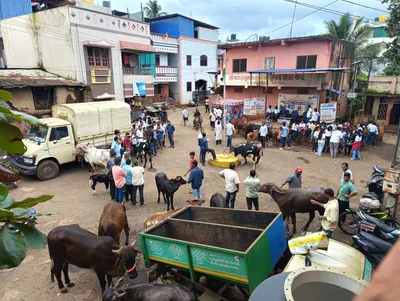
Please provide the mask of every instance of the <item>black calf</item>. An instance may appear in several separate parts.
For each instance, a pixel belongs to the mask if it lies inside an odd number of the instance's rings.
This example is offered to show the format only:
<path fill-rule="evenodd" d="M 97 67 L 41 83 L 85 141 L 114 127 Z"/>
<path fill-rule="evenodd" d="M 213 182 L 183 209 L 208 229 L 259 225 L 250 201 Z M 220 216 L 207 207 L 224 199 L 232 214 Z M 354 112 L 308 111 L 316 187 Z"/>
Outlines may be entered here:
<path fill-rule="evenodd" d="M 98 182 L 99 183 L 104 183 L 107 191 L 109 191 L 110 178 L 106 175 L 108 174 L 96 174 L 91 176 L 90 175 L 89 183 L 91 186 L 93 195 L 97 194 L 95 188 Z"/>

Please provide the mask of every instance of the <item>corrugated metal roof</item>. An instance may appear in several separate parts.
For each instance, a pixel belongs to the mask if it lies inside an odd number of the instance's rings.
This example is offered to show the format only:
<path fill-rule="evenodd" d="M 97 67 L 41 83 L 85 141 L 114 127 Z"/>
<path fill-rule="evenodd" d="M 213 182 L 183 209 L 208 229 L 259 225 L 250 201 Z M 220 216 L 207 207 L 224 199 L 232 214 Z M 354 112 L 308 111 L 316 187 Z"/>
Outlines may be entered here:
<path fill-rule="evenodd" d="M 50 73 L 41 70 L 33 69 L 2 69 L 0 72 L 0 88 L 20 88 L 24 87 L 53 86 L 87 86 L 80 82 L 66 79 Z"/>
<path fill-rule="evenodd" d="M 158 52 L 153 46 L 145 44 L 131 42 L 125 41 L 120 41 L 120 46 L 121 50 L 127 49 L 128 50 L 134 50 L 146 52 Z"/>
<path fill-rule="evenodd" d="M 0 3 L 0 19 L 6 19 L 15 17 L 28 14 L 32 14 L 32 5 L 31 0 L 1 0 Z"/>
<path fill-rule="evenodd" d="M 194 26 L 196 27 L 198 26 L 213 29 L 219 29 L 219 28 L 209 24 L 193 19 L 177 13 L 173 13 L 175 14 L 171 14 L 158 17 L 154 18 L 145 18 L 145 21 L 150 23 L 153 21 L 163 20 L 168 19 L 179 17 L 181 17 L 190 20 L 194 22 Z"/>
<path fill-rule="evenodd" d="M 350 68 L 310 68 L 308 69 L 274 69 L 258 70 L 248 71 L 248 73 L 297 73 L 317 73 L 334 72 L 338 72 L 346 70 Z"/>

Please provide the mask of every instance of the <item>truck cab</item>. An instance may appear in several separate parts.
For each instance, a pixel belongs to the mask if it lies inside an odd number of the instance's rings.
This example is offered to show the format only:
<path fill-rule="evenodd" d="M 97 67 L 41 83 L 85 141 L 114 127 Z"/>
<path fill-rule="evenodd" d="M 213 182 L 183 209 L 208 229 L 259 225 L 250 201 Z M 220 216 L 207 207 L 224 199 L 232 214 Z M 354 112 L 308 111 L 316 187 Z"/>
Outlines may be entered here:
<path fill-rule="evenodd" d="M 71 162 L 75 160 L 75 143 L 74 134 L 70 122 L 57 118 L 45 118 L 41 120 L 47 125 L 41 126 L 32 126 L 24 138 L 23 141 L 27 149 L 23 156 L 17 156 L 13 158 L 12 163 L 13 167 L 19 171 L 19 173 L 26 175 L 37 175 L 40 180 L 48 180 L 57 177 L 59 170 L 61 164 Z"/>

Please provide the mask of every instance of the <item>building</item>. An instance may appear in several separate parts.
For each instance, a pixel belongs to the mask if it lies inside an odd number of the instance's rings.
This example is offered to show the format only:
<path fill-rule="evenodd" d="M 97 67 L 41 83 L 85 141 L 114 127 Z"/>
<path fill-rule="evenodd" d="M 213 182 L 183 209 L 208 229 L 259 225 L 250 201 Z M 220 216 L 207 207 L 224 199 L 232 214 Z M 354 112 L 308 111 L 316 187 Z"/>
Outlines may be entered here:
<path fill-rule="evenodd" d="M 160 51 L 159 59 L 160 67 L 170 67 L 170 69 L 157 69 L 161 72 L 156 75 L 156 83 L 162 88 L 157 88 L 159 92 L 166 94 L 166 88 L 162 83 L 168 81 L 169 95 L 179 100 L 181 104 L 187 104 L 193 99 L 198 97 L 202 98 L 209 94 L 214 84 L 214 76 L 210 76 L 209 72 L 215 73 L 217 66 L 217 56 L 218 28 L 208 24 L 177 14 L 172 14 L 152 19 L 145 20 L 150 23 L 150 28 L 154 38 L 153 42 L 155 47 Z M 159 48 L 164 46 L 171 48 L 167 51 L 170 51 L 176 47 L 176 41 L 178 44 L 178 56 Z M 177 67 L 176 82 L 174 80 L 175 71 L 174 67 Z M 167 41 L 162 41 L 163 36 Z M 162 66 L 162 64 L 167 64 L 167 66 Z"/>
<path fill-rule="evenodd" d="M 154 96 L 155 57 L 156 50 L 151 45 L 149 24 L 112 15 L 110 8 L 87 4 L 82 1 L 72 5 L 65 5 L 31 14 L 7 19 L 1 21 L 2 42 L 0 52 L 6 68 L 41 69 L 66 79 L 76 81 L 91 88 L 93 100 L 105 100 L 109 99 L 124 100 L 131 100 L 135 97 L 145 97 Z"/>
<path fill-rule="evenodd" d="M 265 99 L 265 107 L 270 105 L 275 106 L 282 104 L 282 100 L 292 100 L 298 103 L 312 100 L 314 107 L 322 103 L 331 102 L 337 102 L 337 117 L 344 117 L 346 113 L 350 74 L 349 68 L 353 57 L 354 49 L 352 44 L 327 35 L 271 40 L 260 37 L 259 41 L 252 42 L 221 44 L 219 48 L 226 51 L 226 84 L 227 98 L 240 100 L 257 97 Z M 305 104 L 288 108 L 292 110 L 298 110 L 299 115 L 303 114 Z"/>

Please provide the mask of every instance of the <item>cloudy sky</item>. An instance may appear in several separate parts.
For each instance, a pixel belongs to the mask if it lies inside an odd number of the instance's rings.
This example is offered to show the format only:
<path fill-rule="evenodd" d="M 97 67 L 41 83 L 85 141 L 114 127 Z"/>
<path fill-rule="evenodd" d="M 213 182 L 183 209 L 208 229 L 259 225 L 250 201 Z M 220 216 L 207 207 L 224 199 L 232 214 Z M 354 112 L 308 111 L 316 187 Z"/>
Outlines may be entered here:
<path fill-rule="evenodd" d="M 237 33 L 240 40 L 244 40 L 255 33 L 261 36 L 266 35 L 272 38 L 289 37 L 290 25 L 283 26 L 291 22 L 295 4 L 282 0 L 158 0 L 164 11 L 170 13 L 177 13 L 188 16 L 192 15 L 192 18 L 214 25 L 220 28 L 219 32 L 221 41 L 225 41 L 228 35 L 232 33 Z M 308 5 L 321 7 L 343 13 L 347 12 L 372 19 L 386 13 L 377 10 L 386 11 L 387 7 L 377 0 L 349 0 L 349 1 L 374 8 L 378 10 L 368 8 L 355 5 L 342 0 L 297 0 Z M 292 36 L 300 36 L 318 34 L 324 33 L 324 20 L 339 19 L 339 15 L 321 11 L 317 11 L 312 14 L 294 23 Z M 129 6 L 129 12 L 140 11 L 140 1 L 126 0 L 111 0 L 112 8 L 125 11 Z M 298 19 L 316 10 L 316 8 L 311 8 L 297 5 L 295 20 Z M 143 7 L 147 0 L 143 0 Z"/>

